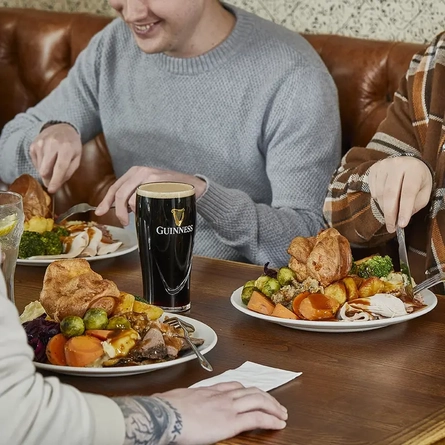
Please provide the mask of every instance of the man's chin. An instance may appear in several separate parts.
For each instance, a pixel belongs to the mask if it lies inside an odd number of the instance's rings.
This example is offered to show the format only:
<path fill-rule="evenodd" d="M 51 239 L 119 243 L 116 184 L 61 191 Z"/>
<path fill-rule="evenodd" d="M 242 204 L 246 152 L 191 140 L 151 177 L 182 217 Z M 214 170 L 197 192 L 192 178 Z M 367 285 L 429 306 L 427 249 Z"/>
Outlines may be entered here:
<path fill-rule="evenodd" d="M 144 53 L 151 54 L 161 53 L 165 50 L 161 44 L 154 39 L 146 39 L 140 38 L 137 34 L 133 33 L 134 38 L 137 45 Z"/>
<path fill-rule="evenodd" d="M 147 54 L 153 54 L 162 53 L 163 51 L 159 46 L 150 44 L 149 46 L 146 42 L 143 42 L 137 41 L 137 44 L 138 46 L 141 50 L 142 51 Z"/>

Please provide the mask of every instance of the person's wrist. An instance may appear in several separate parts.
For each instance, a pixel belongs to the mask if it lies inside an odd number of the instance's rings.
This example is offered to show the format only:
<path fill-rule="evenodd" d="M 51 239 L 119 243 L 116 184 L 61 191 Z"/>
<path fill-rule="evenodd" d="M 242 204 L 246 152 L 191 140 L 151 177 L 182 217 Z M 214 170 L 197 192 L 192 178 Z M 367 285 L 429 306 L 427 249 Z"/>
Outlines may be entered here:
<path fill-rule="evenodd" d="M 74 129 L 76 132 L 77 134 L 78 132 L 78 131 L 74 125 L 68 122 L 60 121 L 49 121 L 44 124 L 43 125 L 40 130 L 40 133 L 52 126 L 59 125 L 67 125 Z"/>
<path fill-rule="evenodd" d="M 206 191 L 208 187 L 208 183 L 205 177 L 196 174 L 195 176 L 194 174 L 195 180 L 193 184 L 192 184 L 195 188 L 195 195 L 197 199 L 201 197 Z"/>

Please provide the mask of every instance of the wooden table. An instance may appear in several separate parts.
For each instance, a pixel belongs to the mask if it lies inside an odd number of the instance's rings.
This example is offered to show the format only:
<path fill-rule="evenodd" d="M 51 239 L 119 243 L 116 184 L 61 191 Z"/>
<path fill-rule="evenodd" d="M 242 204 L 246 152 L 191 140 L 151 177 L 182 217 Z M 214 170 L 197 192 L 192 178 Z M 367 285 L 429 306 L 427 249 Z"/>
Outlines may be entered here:
<path fill-rule="evenodd" d="M 192 281 L 192 308 L 190 316 L 209 324 L 218 334 L 218 344 L 207 356 L 214 367 L 214 375 L 239 366 L 247 360 L 293 371 L 302 371 L 304 375 L 271 392 L 289 411 L 288 428 L 279 432 L 258 431 L 244 434 L 222 443 L 227 444 L 355 444 L 413 444 L 418 445 L 436 443 L 445 436 L 445 299 L 439 296 L 439 305 L 430 313 L 413 321 L 362 333 L 332 334 L 298 331 L 249 317 L 233 308 L 229 300 L 232 291 L 248 280 L 256 278 L 262 271 L 261 267 L 219 260 L 196 257 L 193 264 Z M 201 369 L 197 361 L 193 360 L 164 370 L 129 377 L 99 378 L 71 377 L 60 375 L 61 380 L 85 391 L 110 395 L 147 394 L 187 386 L 212 375 Z M 137 252 L 122 257 L 91 263 L 94 270 L 115 281 L 120 289 L 141 295 L 142 286 Z M 16 302 L 20 312 L 26 303 L 38 298 L 45 268 L 18 266 L 16 274 Z"/>

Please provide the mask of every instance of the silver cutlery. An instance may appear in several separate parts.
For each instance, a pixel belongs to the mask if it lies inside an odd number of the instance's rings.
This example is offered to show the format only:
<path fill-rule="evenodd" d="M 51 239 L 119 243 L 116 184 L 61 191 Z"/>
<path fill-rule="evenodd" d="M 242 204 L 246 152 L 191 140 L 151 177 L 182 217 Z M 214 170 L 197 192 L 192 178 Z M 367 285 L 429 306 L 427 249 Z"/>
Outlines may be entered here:
<path fill-rule="evenodd" d="M 408 258 L 406 247 L 404 228 L 397 227 L 396 232 L 399 250 L 400 271 L 408 277 L 408 280 L 405 286 L 405 291 L 407 295 L 411 300 L 414 298 L 414 294 L 412 286 L 412 281 L 410 268 Z"/>
<path fill-rule="evenodd" d="M 63 213 L 56 218 L 55 221 L 56 225 L 61 223 L 71 216 L 79 213 L 83 213 L 96 210 L 97 206 L 93 206 L 87 203 L 80 203 L 73 206 Z M 114 208 L 115 207 L 114 203 L 110 208 Z"/>
<path fill-rule="evenodd" d="M 55 217 L 55 208 L 56 202 L 55 204 L 56 198 L 56 194 L 52 194 L 54 195 L 51 195 L 51 217 L 54 221 Z"/>
<path fill-rule="evenodd" d="M 213 368 L 206 358 L 204 357 L 198 349 L 193 343 L 189 335 L 190 329 L 194 330 L 193 326 L 176 317 L 173 317 L 163 321 L 168 324 L 175 328 L 182 328 L 184 334 L 184 338 L 192 349 L 196 355 L 199 361 L 201 366 L 206 370 L 210 372 L 213 371 Z"/>
<path fill-rule="evenodd" d="M 424 290 L 434 286 L 442 282 L 445 282 L 445 273 L 441 272 L 434 275 L 415 286 L 414 285 L 413 292 L 415 294 L 417 294 Z"/>

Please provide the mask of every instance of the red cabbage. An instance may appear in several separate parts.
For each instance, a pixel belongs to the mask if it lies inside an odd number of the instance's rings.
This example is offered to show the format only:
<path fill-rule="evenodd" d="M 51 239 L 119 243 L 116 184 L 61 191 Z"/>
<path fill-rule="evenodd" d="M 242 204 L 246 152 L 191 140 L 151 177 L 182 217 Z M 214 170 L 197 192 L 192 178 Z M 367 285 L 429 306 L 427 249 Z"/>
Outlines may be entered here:
<path fill-rule="evenodd" d="M 59 323 L 45 319 L 46 315 L 44 314 L 35 319 L 22 324 L 27 335 L 29 345 L 33 348 L 35 357 L 34 360 L 41 363 L 47 362 L 46 351 L 46 347 L 50 339 L 57 334 L 60 333 L 60 327 Z"/>
<path fill-rule="evenodd" d="M 264 266 L 264 275 L 268 276 L 272 278 L 277 278 L 277 276 L 278 272 L 274 269 L 268 267 L 269 263 L 268 261 Z"/>

